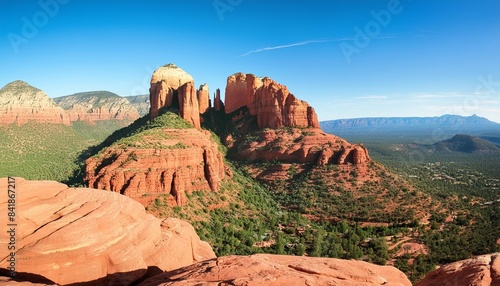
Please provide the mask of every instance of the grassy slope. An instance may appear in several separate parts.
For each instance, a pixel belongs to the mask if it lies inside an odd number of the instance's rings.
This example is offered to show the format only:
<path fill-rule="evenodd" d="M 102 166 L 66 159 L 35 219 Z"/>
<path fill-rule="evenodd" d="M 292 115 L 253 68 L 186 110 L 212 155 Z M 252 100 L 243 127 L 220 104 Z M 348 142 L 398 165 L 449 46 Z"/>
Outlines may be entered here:
<path fill-rule="evenodd" d="M 81 122 L 74 122 L 72 126 L 67 126 L 56 124 L 43 124 L 31 122 L 21 126 L 13 125 L 0 127 L 0 177 L 11 176 L 18 176 L 33 180 L 46 180 L 67 181 L 79 167 L 77 160 L 80 154 L 86 149 L 101 142 L 115 130 L 123 126 L 123 123 L 112 121 L 104 121 L 91 125 Z"/>

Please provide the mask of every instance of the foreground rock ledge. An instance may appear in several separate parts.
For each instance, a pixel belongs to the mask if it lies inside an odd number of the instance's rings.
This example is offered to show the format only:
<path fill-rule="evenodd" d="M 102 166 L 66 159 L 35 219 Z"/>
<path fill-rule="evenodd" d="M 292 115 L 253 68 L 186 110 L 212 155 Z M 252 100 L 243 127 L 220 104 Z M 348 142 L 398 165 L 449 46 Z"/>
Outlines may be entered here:
<path fill-rule="evenodd" d="M 360 261 L 335 259 L 331 258 L 317 258 L 262 254 L 248 256 L 227 256 L 205 261 L 172 271 L 161 274 L 144 281 L 140 286 L 166 285 L 239 285 L 243 286 L 286 285 L 330 285 L 359 286 L 378 285 L 395 286 L 412 285 L 405 274 L 393 267 L 376 265 Z"/>
<path fill-rule="evenodd" d="M 116 193 L 94 189 L 70 188 L 64 184 L 51 181 L 29 181 L 16 177 L 17 202 L 16 253 L 18 278 L 35 282 L 63 284 L 82 283 L 89 285 L 128 285 L 145 276 L 170 270 L 215 257 L 214 253 L 208 243 L 201 241 L 190 224 L 184 221 L 172 218 L 161 220 L 147 213 L 141 204 L 125 196 Z M 7 248 L 2 247 L 0 259 L 0 274 L 8 275 Z M 7 195 L 0 197 L 0 213 L 7 214 Z M 0 245 L 6 246 L 9 238 L 5 235 L 0 235 Z M 7 178 L 0 178 L 0 186 L 7 186 Z M 7 226 L 5 214 L 0 220 L 1 225 Z"/>
<path fill-rule="evenodd" d="M 423 280 L 416 284 L 416 286 L 441 286 L 462 285 L 485 286 L 496 286 L 500 285 L 500 252 L 489 254 L 473 257 L 472 258 L 455 262 L 445 265 L 427 274 Z"/>

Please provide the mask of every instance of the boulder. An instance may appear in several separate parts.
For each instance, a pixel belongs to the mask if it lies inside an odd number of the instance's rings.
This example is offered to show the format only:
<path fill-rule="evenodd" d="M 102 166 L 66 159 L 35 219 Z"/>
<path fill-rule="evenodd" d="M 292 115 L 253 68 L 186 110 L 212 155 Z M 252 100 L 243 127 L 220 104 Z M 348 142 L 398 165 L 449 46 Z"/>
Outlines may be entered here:
<path fill-rule="evenodd" d="M 500 253 L 496 253 L 478 256 L 445 265 L 427 274 L 425 278 L 416 284 L 416 286 L 443 286 L 460 285 L 483 286 L 495 286 L 500 285 Z"/>
<path fill-rule="evenodd" d="M 116 193 L 86 188 L 70 188 L 66 185 L 51 181 L 29 181 L 16 177 L 17 205 L 15 255 L 17 259 L 16 271 L 18 278 L 29 281 L 35 277 L 43 283 L 55 283 L 63 285 L 75 283 L 88 283 L 88 285 L 129 285 L 133 282 L 150 274 L 171 270 L 215 257 L 214 253 L 208 243 L 201 241 L 190 224 L 182 220 L 171 218 L 161 220 L 147 213 L 141 204 L 127 197 Z M 7 248 L 3 248 L 0 264 L 0 273 L 7 275 L 8 262 L 5 253 Z M 0 196 L 0 213 L 7 213 L 7 196 Z M 0 244 L 7 246 L 9 237 L 3 234 L 0 238 Z M 1 178 L 0 185 L 7 186 L 7 178 Z M 2 225 L 7 224 L 2 216 Z"/>

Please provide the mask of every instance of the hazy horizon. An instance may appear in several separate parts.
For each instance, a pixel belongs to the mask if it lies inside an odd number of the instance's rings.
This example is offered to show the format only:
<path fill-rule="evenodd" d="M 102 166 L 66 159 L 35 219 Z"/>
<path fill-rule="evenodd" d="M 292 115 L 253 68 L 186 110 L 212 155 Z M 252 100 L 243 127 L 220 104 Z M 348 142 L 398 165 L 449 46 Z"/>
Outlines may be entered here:
<path fill-rule="evenodd" d="M 192 75 L 197 86 L 208 82 L 211 95 L 218 87 L 224 96 L 226 77 L 237 72 L 253 73 L 259 76 L 267 76 L 287 86 L 291 92 L 314 107 L 321 121 L 365 117 L 426 117 L 453 114 L 465 116 L 476 114 L 495 122 L 500 122 L 500 36 L 500 1 L 489 0 L 478 3 L 467 1 L 317 1 L 313 3 L 298 0 L 292 5 L 283 1 L 266 2 L 262 1 L 119 1 L 44 0 L 28 2 L 5 0 L 0 3 L 0 58 L 3 68 L 0 72 L 0 86 L 19 79 L 45 91 L 51 98 L 95 90 L 106 90 L 122 96 L 146 94 L 152 72 L 163 64 L 174 63 Z"/>

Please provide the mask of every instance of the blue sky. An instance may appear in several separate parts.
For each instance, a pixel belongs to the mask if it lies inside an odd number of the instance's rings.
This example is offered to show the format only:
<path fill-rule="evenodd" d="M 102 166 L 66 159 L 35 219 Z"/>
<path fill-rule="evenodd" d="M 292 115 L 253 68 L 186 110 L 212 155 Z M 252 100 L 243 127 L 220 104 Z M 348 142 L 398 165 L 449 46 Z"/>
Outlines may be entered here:
<path fill-rule="evenodd" d="M 208 83 L 212 93 L 217 88 L 224 90 L 227 77 L 236 72 L 254 73 L 259 76 L 268 76 L 285 85 L 299 98 L 307 101 L 315 108 L 320 120 L 361 117 L 388 116 L 438 116 L 446 113 L 464 115 L 478 114 L 500 123 L 500 0 L 463 1 L 459 0 L 309 1 L 211 0 L 144 0 L 140 1 L 48 0 L 33 1 L 19 0 L 0 0 L 0 87 L 19 78 L 55 97 L 91 90 L 108 90 L 123 96 L 147 93 L 151 74 L 158 67 L 167 63 L 175 63 L 193 76 L 197 85 Z"/>

